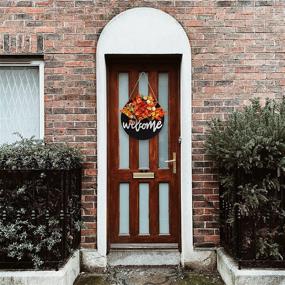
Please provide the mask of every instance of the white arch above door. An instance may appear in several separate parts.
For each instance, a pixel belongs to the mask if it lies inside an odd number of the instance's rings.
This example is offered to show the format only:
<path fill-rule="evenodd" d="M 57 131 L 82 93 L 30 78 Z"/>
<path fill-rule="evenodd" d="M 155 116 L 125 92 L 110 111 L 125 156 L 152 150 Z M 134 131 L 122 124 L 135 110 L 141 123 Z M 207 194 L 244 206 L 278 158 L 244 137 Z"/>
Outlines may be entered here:
<path fill-rule="evenodd" d="M 181 259 L 182 263 L 189 261 L 193 258 L 193 233 L 192 210 L 192 170 L 191 145 L 191 50 L 188 38 L 182 26 L 172 17 L 166 13 L 156 9 L 150 8 L 134 8 L 121 13 L 110 21 L 103 30 L 99 39 L 97 47 L 96 62 L 97 90 L 97 157 L 98 161 L 97 196 L 97 246 L 98 254 L 103 257 L 107 255 L 107 88 L 105 55 L 112 54 L 127 54 L 131 55 L 154 54 L 152 55 L 178 54 L 182 55 L 180 74 L 181 138 L 181 247 Z"/>

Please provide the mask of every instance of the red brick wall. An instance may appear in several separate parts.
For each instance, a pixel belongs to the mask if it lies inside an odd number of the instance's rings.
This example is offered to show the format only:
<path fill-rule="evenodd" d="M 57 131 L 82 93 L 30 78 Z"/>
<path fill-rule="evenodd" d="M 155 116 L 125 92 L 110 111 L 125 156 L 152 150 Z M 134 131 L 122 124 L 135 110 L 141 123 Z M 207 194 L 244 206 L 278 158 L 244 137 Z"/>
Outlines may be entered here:
<path fill-rule="evenodd" d="M 285 78 L 285 0 L 241 0 L 221 1 L 215 0 L 165 1 L 65 0 L 35 0 L 31 1 L 9 0 L 0 0 L 0 55 L 43 54 L 45 62 L 45 96 L 46 140 L 54 142 L 65 141 L 82 148 L 85 158 L 85 166 L 83 188 L 83 218 L 86 227 L 82 232 L 82 243 L 84 247 L 96 248 L 96 121 L 95 62 L 96 44 L 101 31 L 110 19 L 126 9 L 139 6 L 148 6 L 164 10 L 177 19 L 186 30 L 192 47 L 193 105 L 192 115 L 193 119 L 193 178 L 194 232 L 196 246 L 210 246 L 219 243 L 218 218 L 217 214 L 218 204 L 218 189 L 217 178 L 213 164 L 207 156 L 203 147 L 207 120 L 217 116 L 223 118 L 235 108 L 241 106 L 253 96 L 278 98 L 284 94 Z"/>

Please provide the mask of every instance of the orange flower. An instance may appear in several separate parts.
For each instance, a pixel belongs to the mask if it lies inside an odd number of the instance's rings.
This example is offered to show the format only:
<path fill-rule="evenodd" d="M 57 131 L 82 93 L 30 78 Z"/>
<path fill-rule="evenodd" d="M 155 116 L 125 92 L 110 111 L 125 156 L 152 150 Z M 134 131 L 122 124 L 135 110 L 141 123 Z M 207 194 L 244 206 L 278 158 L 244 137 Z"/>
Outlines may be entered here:
<path fill-rule="evenodd" d="M 124 114 L 131 119 L 141 120 L 145 119 L 152 120 L 161 120 L 165 113 L 161 107 L 158 107 L 158 102 L 154 99 L 155 98 L 151 95 L 140 97 L 142 96 L 138 95 L 136 97 L 127 104 L 125 106 L 121 111 Z"/>

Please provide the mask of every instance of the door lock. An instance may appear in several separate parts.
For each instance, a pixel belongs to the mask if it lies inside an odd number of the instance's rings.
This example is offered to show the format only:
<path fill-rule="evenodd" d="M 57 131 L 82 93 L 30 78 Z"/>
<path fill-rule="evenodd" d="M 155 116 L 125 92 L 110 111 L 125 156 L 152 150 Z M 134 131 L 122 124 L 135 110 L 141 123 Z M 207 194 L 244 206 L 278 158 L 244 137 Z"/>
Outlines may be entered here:
<path fill-rule="evenodd" d="M 176 152 L 173 152 L 173 158 L 170 160 L 166 160 L 165 163 L 173 163 L 173 168 L 172 166 L 173 172 L 175 174 L 177 170 L 177 167 L 176 162 L 177 164 L 176 159 Z"/>

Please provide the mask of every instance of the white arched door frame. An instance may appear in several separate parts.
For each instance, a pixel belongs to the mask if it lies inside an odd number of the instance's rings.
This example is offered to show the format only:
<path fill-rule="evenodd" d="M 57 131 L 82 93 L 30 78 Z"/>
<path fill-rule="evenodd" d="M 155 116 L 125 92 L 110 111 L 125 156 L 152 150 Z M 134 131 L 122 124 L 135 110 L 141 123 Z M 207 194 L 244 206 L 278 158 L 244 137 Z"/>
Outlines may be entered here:
<path fill-rule="evenodd" d="M 98 41 L 96 59 L 97 93 L 97 156 L 98 162 L 97 183 L 97 246 L 98 254 L 102 257 L 107 256 L 107 81 L 105 55 L 112 54 L 154 54 L 152 55 L 178 54 L 182 56 L 180 73 L 181 139 L 181 254 L 181 260 L 183 264 L 193 258 L 193 230 L 192 207 L 192 187 L 191 128 L 192 124 L 191 117 L 191 50 L 188 38 L 182 26 L 172 17 L 166 13 L 156 9 L 143 7 L 128 10 L 114 17 L 104 28 Z"/>

